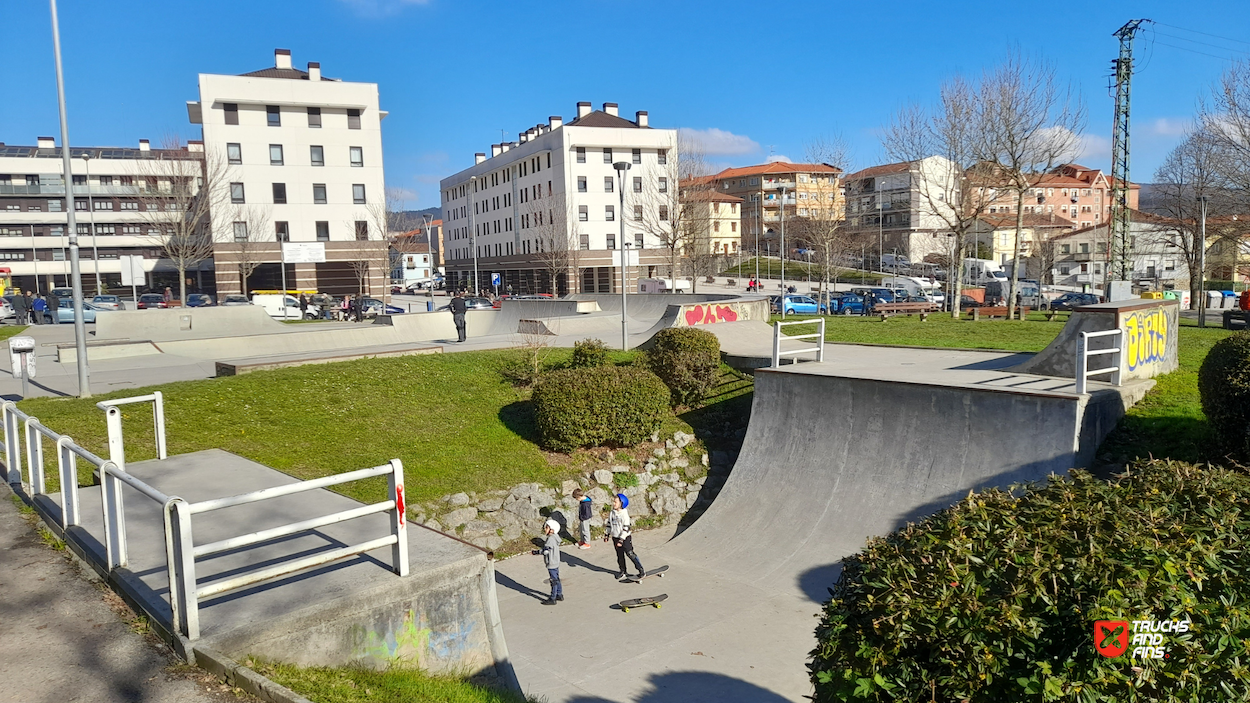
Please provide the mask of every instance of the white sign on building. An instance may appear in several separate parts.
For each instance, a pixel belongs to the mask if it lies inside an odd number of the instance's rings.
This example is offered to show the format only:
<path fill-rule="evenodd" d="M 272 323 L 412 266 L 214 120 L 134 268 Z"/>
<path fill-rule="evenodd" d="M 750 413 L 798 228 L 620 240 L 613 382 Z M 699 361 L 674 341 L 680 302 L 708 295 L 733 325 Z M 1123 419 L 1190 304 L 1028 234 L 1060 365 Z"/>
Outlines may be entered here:
<path fill-rule="evenodd" d="M 283 244 L 283 260 L 287 263 L 326 263 L 324 242 L 289 242 Z"/>

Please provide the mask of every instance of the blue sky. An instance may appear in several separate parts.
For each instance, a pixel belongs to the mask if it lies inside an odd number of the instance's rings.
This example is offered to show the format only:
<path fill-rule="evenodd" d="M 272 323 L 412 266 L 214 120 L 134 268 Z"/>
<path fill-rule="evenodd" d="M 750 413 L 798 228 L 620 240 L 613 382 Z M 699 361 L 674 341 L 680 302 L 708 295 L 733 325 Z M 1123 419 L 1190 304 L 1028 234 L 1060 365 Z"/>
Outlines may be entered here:
<path fill-rule="evenodd" d="M 880 162 L 879 129 L 901 105 L 934 100 L 942 80 L 958 73 L 974 75 L 998 63 L 1012 48 L 1047 59 L 1083 95 L 1089 114 L 1083 164 L 1107 168 L 1112 105 L 1106 78 L 1118 46 L 1111 33 L 1129 19 L 1145 17 L 1159 22 L 1139 35 L 1133 95 L 1133 180 L 1145 181 L 1181 135 L 1198 102 L 1232 57 L 1247 57 L 1250 46 L 1211 35 L 1250 40 L 1250 3 L 1235 1 L 1059 3 L 931 2 L 900 0 L 884 3 L 593 0 L 516 3 L 463 0 L 348 0 L 175 2 L 151 0 L 63 0 L 59 3 L 72 144 L 127 145 L 173 133 L 198 138 L 186 117 L 185 101 L 196 99 L 197 73 L 240 73 L 272 65 L 273 48 L 290 48 L 297 67 L 319 60 L 326 76 L 379 83 L 382 107 L 391 114 L 383 123 L 387 186 L 404 190 L 409 209 L 438 205 L 437 180 L 471 164 L 474 154 L 501 140 L 556 114 L 571 118 L 578 100 L 619 102 L 623 116 L 647 109 L 653 126 L 700 130 L 716 165 L 744 165 L 784 157 L 800 161 L 807 141 L 841 134 L 853 147 L 853 168 Z M 0 142 L 32 145 L 36 136 L 59 134 L 47 2 L 5 0 L 6 39 L 6 62 L 0 80 Z"/>

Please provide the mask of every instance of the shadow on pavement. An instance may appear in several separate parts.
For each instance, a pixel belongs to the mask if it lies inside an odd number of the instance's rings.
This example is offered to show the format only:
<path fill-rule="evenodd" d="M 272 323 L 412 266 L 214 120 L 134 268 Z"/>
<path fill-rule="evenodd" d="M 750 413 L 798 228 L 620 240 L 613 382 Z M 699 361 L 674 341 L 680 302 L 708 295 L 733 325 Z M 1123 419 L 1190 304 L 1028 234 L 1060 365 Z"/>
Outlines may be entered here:
<path fill-rule="evenodd" d="M 651 688 L 632 700 L 637 703 L 689 703 L 701 701 L 714 701 L 718 703 L 788 703 L 788 699 L 758 686 L 729 676 L 707 672 L 681 671 L 653 675 L 648 678 Z M 609 699 L 584 696 L 570 699 L 568 703 L 618 703 Z"/>
<path fill-rule="evenodd" d="M 843 567 L 842 562 L 838 562 L 813 568 L 801 573 L 798 578 L 798 585 L 805 595 L 815 603 L 822 604 L 831 599 L 831 590 L 840 577 Z"/>
<path fill-rule="evenodd" d="M 499 585 L 519 593 L 540 600 L 545 600 L 550 594 L 536 590 L 524 585 L 501 573 L 496 570 L 496 583 Z"/>

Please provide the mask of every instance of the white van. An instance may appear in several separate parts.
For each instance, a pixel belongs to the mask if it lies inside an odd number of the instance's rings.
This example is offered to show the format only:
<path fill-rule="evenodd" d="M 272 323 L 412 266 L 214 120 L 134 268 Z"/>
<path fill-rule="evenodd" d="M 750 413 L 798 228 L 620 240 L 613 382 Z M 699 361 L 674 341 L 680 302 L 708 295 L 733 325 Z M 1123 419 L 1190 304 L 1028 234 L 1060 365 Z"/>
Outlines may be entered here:
<path fill-rule="evenodd" d="M 252 299 L 252 304 L 262 307 L 271 317 L 281 320 L 318 319 L 320 311 L 319 306 L 309 303 L 306 312 L 301 313 L 298 299 L 290 295 L 274 294 L 253 294 Z"/>
<path fill-rule="evenodd" d="M 640 279 L 638 282 L 638 292 L 643 294 L 664 293 L 675 293 L 689 292 L 691 285 L 690 280 L 680 279 L 673 280 L 671 279 Z"/>
<path fill-rule="evenodd" d="M 984 260 L 972 258 L 965 258 L 963 266 L 963 281 L 964 285 L 981 286 L 993 282 L 1006 282 L 1008 278 L 1001 265 L 991 260 Z"/>
<path fill-rule="evenodd" d="M 908 276 L 885 276 L 881 282 L 882 287 L 905 291 L 910 299 L 917 300 L 922 299 L 942 305 L 945 297 L 941 286 L 930 282 L 924 278 Z"/>

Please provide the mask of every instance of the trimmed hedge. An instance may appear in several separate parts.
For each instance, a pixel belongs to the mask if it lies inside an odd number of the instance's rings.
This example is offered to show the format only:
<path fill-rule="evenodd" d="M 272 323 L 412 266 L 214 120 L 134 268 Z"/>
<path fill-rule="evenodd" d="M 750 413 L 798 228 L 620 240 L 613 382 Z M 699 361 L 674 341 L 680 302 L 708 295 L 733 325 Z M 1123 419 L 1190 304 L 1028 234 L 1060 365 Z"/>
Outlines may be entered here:
<path fill-rule="evenodd" d="M 1109 484 L 1080 470 L 1017 496 L 997 489 L 974 495 L 919 524 L 871 541 L 863 552 L 846 559 L 816 632 L 818 644 L 808 665 L 817 701 L 1036 701 L 1125 702 L 1250 700 L 1250 571 L 1246 538 L 1250 533 L 1250 476 L 1226 468 L 1157 461 L 1133 465 L 1129 475 Z M 1165 634 L 1166 659 L 1133 658 L 1132 647 L 1120 658 L 1104 658 L 1094 648 L 1096 620 L 1128 620 L 1156 620 L 1188 618 L 1193 624 L 1184 635 Z"/>
<path fill-rule="evenodd" d="M 532 395 L 538 431 L 543 445 L 550 449 L 566 452 L 579 447 L 608 446 L 633 446 L 648 438 L 670 414 L 670 394 L 663 382 L 647 370 L 636 367 L 602 366 L 598 367 L 563 369 L 543 374 Z"/>
<path fill-rule="evenodd" d="M 706 397 L 719 381 L 720 352 L 719 341 L 715 335 L 707 331 L 694 328 L 668 328 L 656 334 L 653 348 L 646 353 L 645 362 L 650 370 L 662 379 L 672 394 L 672 402 L 677 405 L 694 405 Z"/>
<path fill-rule="evenodd" d="M 1250 331 L 1243 331 L 1222 339 L 1213 346 L 1201 365 L 1198 376 L 1198 385 L 1203 411 L 1212 427 L 1221 453 L 1243 462 L 1250 461 Z"/>
<path fill-rule="evenodd" d="M 586 368 L 604 366 L 609 365 L 608 350 L 604 342 L 598 339 L 587 339 L 574 342 L 570 368 Z"/>

